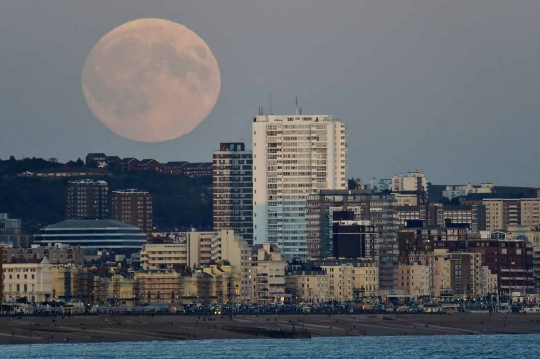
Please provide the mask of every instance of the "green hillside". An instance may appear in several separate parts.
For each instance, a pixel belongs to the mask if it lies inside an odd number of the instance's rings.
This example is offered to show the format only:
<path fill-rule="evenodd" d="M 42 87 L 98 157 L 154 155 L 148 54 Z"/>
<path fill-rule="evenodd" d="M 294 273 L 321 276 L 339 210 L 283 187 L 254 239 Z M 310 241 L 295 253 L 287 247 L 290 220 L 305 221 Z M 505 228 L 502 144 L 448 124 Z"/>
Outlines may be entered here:
<path fill-rule="evenodd" d="M 198 228 L 212 228 L 212 201 L 211 178 L 207 177 L 193 178 L 141 171 L 131 172 L 119 172 L 107 177 L 100 177 L 108 182 L 110 190 L 129 189 L 135 189 L 144 190 L 152 193 L 154 200 L 154 223 L 158 228 L 166 230 L 192 226 Z M 18 177 L 17 174 L 27 171 L 56 167 L 60 164 L 39 159 L 16 160 L 0 161 L 0 213 L 8 212 L 12 218 L 21 218 L 23 222 L 23 228 L 28 232 L 33 226 L 40 227 L 64 220 L 65 208 L 65 189 L 67 182 L 75 178 L 54 178 Z"/>

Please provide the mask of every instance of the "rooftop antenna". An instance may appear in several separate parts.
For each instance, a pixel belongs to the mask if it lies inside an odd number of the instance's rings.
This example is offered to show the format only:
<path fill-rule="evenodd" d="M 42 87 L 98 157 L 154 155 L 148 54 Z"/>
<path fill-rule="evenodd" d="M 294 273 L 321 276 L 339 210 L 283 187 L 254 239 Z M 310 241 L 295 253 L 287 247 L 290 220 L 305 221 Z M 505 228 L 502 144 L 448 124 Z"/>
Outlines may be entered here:
<path fill-rule="evenodd" d="M 295 100 L 295 114 L 298 115 L 299 115 L 298 101 L 298 97 L 296 97 Z"/>
<path fill-rule="evenodd" d="M 273 95 L 269 94 L 269 115 L 270 115 L 274 114 L 272 112 L 272 96 Z"/>
<path fill-rule="evenodd" d="M 302 107 L 300 107 L 299 109 L 299 113 L 301 116 L 302 112 Z"/>

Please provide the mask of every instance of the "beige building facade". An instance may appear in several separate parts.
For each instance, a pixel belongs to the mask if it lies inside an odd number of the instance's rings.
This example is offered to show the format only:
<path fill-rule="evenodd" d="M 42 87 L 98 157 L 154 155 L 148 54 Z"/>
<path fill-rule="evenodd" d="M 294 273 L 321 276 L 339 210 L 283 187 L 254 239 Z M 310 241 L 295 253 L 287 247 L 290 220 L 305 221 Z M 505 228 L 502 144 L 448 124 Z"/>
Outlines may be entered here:
<path fill-rule="evenodd" d="M 3 272 L 3 297 L 6 302 L 13 301 L 26 297 L 29 303 L 39 303 L 47 300 L 51 298 L 53 293 L 52 282 L 52 266 L 46 258 L 37 263 L 11 263 L 3 264 L 2 268 Z"/>

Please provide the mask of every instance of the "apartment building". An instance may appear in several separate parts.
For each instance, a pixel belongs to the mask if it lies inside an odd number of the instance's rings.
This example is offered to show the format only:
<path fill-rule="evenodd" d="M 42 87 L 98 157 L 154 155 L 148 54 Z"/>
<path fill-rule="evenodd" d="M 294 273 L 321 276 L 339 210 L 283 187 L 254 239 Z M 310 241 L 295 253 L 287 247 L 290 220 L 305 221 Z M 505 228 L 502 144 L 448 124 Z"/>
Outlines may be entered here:
<path fill-rule="evenodd" d="M 40 261 L 46 257 L 51 264 L 63 264 L 72 263 L 76 265 L 84 265 L 84 252 L 83 248 L 57 244 L 53 246 L 40 247 L 39 245 L 34 245 L 30 248 L 16 248 L 5 246 L 3 250 L 2 259 L 2 263 L 19 263 Z"/>
<path fill-rule="evenodd" d="M 328 274 L 323 270 L 314 270 L 295 270 L 287 272 L 285 280 L 286 280 L 286 292 L 291 295 L 291 301 L 294 303 L 307 302 L 315 304 L 329 301 L 328 297 L 329 289 Z"/>
<path fill-rule="evenodd" d="M 507 230 L 509 226 L 524 226 L 535 227 L 540 225 L 540 198 L 523 198 L 519 199 L 484 199 L 482 202 L 486 209 L 486 230 L 490 231 Z"/>
<path fill-rule="evenodd" d="M 470 194 L 488 194 L 493 193 L 494 189 L 494 184 L 490 182 L 482 183 L 479 186 L 470 184 L 458 185 L 450 186 L 446 186 L 445 190 L 442 192 L 442 196 L 450 200 L 461 197 L 465 197 Z"/>
<path fill-rule="evenodd" d="M 271 303 L 284 302 L 287 295 L 285 291 L 285 272 L 287 267 L 287 263 L 282 257 L 281 249 L 274 243 L 264 243 L 262 244 L 254 244 L 252 252 L 252 286 L 254 300 L 259 304 L 267 304 Z"/>
<path fill-rule="evenodd" d="M 117 221 L 133 225 L 140 228 L 143 233 L 150 235 L 153 229 L 153 200 L 152 196 L 149 192 L 132 189 L 128 189 L 124 190 L 112 191 L 111 197 L 110 218 Z"/>
<path fill-rule="evenodd" d="M 221 143 L 219 151 L 214 151 L 213 156 L 213 224 L 214 230 L 230 229 L 234 230 L 236 234 L 240 235 L 249 244 L 253 244 L 253 163 L 251 151 L 245 151 L 245 143 Z"/>
<path fill-rule="evenodd" d="M 417 205 L 424 205 L 428 203 L 428 181 L 426 176 L 424 172 L 418 171 L 409 171 L 406 175 L 400 174 L 392 177 L 391 182 L 391 190 L 393 193 L 408 194 L 413 194 L 417 196 Z"/>
<path fill-rule="evenodd" d="M 328 279 L 328 300 L 332 300 L 342 302 L 354 300 L 359 300 L 371 298 L 376 298 L 379 294 L 379 270 L 377 262 L 366 258 L 360 258 L 356 259 L 324 259 L 310 261 L 314 266 L 322 268 L 327 273 Z"/>
<path fill-rule="evenodd" d="M 303 115 L 298 112 L 293 115 L 276 116 L 272 115 L 257 115 L 252 123 L 253 149 L 254 243 L 268 242 L 278 244 L 285 258 L 307 258 L 305 209 L 307 197 L 311 194 L 327 189 L 344 189 L 348 188 L 347 173 L 347 130 L 344 123 L 327 115 Z"/>
<path fill-rule="evenodd" d="M 431 277 L 432 273 L 430 266 L 425 264 L 415 263 L 407 264 L 403 263 L 399 263 L 395 269 L 396 283 L 395 290 L 400 290 L 405 294 L 413 296 L 415 298 L 431 295 L 432 291 L 431 289 L 432 281 Z"/>
<path fill-rule="evenodd" d="M 156 271 L 164 271 L 186 267 L 192 268 L 217 263 L 229 262 L 242 276 L 240 292 L 242 300 L 251 299 L 251 248 L 241 236 L 236 235 L 233 230 L 225 230 L 205 232 L 192 231 L 188 232 L 180 232 L 173 243 L 146 243 L 141 251 L 141 265 L 143 270 Z"/>
<path fill-rule="evenodd" d="M 107 182 L 101 180 L 81 179 L 83 180 L 69 181 L 66 190 L 66 220 L 81 219 L 106 219 L 109 215 L 108 192 L 108 187 Z"/>
<path fill-rule="evenodd" d="M 354 220 L 361 221 L 367 220 L 377 228 L 378 235 L 372 248 L 366 248 L 366 255 L 379 263 L 380 288 L 392 289 L 393 285 L 394 269 L 397 264 L 398 251 L 397 244 L 397 236 L 398 224 L 395 210 L 396 206 L 396 199 L 390 194 L 372 194 L 370 190 L 322 190 L 308 197 L 306 205 L 307 211 L 306 215 L 307 229 L 307 242 L 310 258 L 320 258 L 331 257 L 333 253 L 332 240 L 332 229 L 333 213 L 340 211 L 349 211 L 354 213 Z"/>

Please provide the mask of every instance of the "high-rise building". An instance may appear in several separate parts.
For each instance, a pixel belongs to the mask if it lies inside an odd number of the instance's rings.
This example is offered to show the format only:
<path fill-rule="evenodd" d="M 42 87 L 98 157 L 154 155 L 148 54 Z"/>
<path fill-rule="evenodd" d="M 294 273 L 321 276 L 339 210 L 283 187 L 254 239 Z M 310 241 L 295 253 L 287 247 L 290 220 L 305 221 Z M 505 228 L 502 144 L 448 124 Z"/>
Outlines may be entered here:
<path fill-rule="evenodd" d="M 394 282 L 394 275 L 399 255 L 397 240 L 398 220 L 396 214 L 396 201 L 391 194 L 372 194 L 370 190 L 323 190 L 309 196 L 306 204 L 307 210 L 306 218 L 307 226 L 307 242 L 309 256 L 313 258 L 323 258 L 332 256 L 333 251 L 332 242 L 332 228 L 333 216 L 336 211 L 353 211 L 355 221 L 367 220 L 376 227 L 379 235 L 374 238 L 373 249 L 366 250 L 366 255 L 379 263 L 379 282 L 381 289 L 392 289 Z"/>
<path fill-rule="evenodd" d="M 141 231 L 149 235 L 152 233 L 153 225 L 153 200 L 152 196 L 149 192 L 132 189 L 123 190 L 113 191 L 111 197 L 111 207 L 110 214 L 112 219 L 139 227 Z"/>
<path fill-rule="evenodd" d="M 107 182 L 100 180 L 82 179 L 84 180 L 69 181 L 66 192 L 66 220 L 81 219 L 101 219 L 108 218 L 109 211 L 108 200 L 108 187 Z"/>
<path fill-rule="evenodd" d="M 307 258 L 305 208 L 307 198 L 310 194 L 326 189 L 346 189 L 348 185 L 347 178 L 347 130 L 345 124 L 327 115 L 302 115 L 297 111 L 296 115 L 258 115 L 253 121 L 253 158 L 254 242 L 259 243 L 268 242 L 277 244 L 281 249 L 284 258 Z"/>
<path fill-rule="evenodd" d="M 224 229 L 233 229 L 235 233 L 243 237 L 246 242 L 251 245 L 253 241 L 253 163 L 251 151 L 245 151 L 245 143 L 221 143 L 219 151 L 213 151 L 213 226 L 216 231 Z"/>

